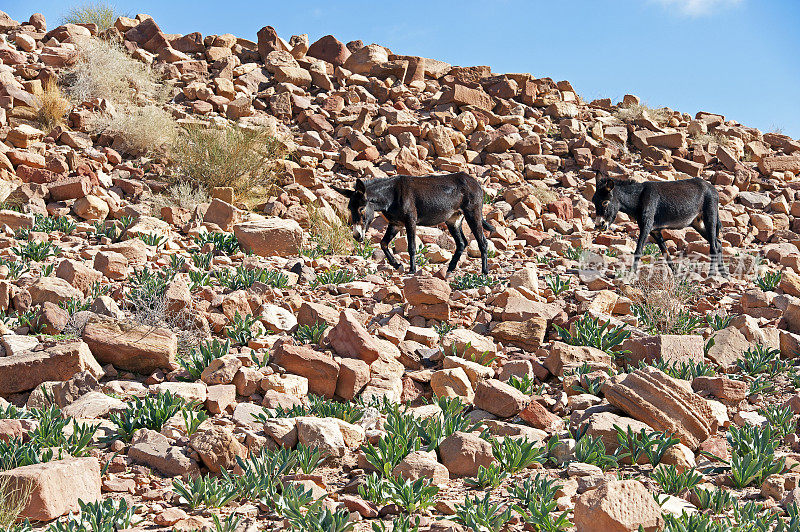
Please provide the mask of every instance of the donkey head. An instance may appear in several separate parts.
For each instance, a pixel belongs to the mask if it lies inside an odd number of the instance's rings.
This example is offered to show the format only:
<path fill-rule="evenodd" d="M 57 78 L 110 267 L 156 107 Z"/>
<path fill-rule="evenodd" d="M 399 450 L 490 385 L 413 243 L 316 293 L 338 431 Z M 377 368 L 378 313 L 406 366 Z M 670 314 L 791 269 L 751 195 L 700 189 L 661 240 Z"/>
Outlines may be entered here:
<path fill-rule="evenodd" d="M 351 216 L 351 222 L 353 229 L 353 236 L 356 241 L 362 242 L 370 225 L 374 218 L 375 213 L 374 206 L 369 200 L 367 193 L 365 182 L 359 178 L 355 185 L 355 190 L 350 190 L 337 187 L 333 187 L 337 192 L 348 198 L 348 206 Z"/>
<path fill-rule="evenodd" d="M 595 222 L 601 230 L 607 229 L 614 221 L 620 209 L 620 201 L 615 192 L 615 182 L 609 178 L 599 180 L 596 190 L 592 199 L 596 210 L 596 217 Z"/>

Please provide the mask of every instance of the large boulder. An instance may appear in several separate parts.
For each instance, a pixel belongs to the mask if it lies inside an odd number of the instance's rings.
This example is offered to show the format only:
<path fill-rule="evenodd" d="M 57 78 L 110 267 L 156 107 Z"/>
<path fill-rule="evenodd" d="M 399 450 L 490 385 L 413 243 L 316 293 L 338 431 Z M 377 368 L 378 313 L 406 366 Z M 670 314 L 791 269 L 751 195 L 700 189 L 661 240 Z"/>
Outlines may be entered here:
<path fill-rule="evenodd" d="M 190 447 L 196 451 L 205 465 L 211 472 L 218 473 L 222 470 L 232 470 L 236 465 L 236 457 L 247 458 L 247 448 L 236 439 L 230 428 L 212 425 L 206 429 L 200 430 L 192 435 L 189 441 Z"/>
<path fill-rule="evenodd" d="M 640 530 L 644 532 L 655 532 L 663 528 L 664 522 L 660 507 L 649 490 L 640 482 L 636 480 L 609 481 L 597 489 L 586 491 L 579 498 L 574 511 L 574 523 L 578 532 L 636 532 Z"/>
<path fill-rule="evenodd" d="M 297 221 L 289 219 L 273 218 L 268 218 L 263 220 L 243 223 L 234 226 L 234 233 L 242 247 L 246 250 L 260 256 L 294 256 L 298 254 L 303 246 L 304 236 L 303 230 Z"/>
<path fill-rule="evenodd" d="M 530 401 L 530 397 L 511 385 L 502 382 L 496 379 L 486 379 L 477 383 L 475 390 L 475 406 L 503 418 L 509 418 L 519 414 L 522 409 L 525 408 Z"/>
<path fill-rule="evenodd" d="M 100 463 L 96 457 L 86 457 L 84 458 L 70 458 L 20 467 L 0 473 L 0 486 L 4 486 L 5 493 L 0 493 L 0 499 L 4 495 L 8 495 L 18 490 L 31 491 L 30 497 L 19 517 L 39 521 L 49 521 L 72 512 L 80 511 L 79 500 L 87 503 L 99 501 L 101 497 Z"/>
<path fill-rule="evenodd" d="M 474 433 L 456 432 L 441 442 L 439 449 L 440 459 L 451 475 L 463 477 L 468 476 L 477 476 L 479 466 L 489 467 L 495 461 L 491 444 Z"/>
<path fill-rule="evenodd" d="M 606 369 L 610 369 L 611 365 L 611 356 L 602 350 L 586 346 L 573 346 L 556 340 L 552 345 L 548 355 L 542 364 L 555 376 L 562 376 L 565 369 L 574 369 L 586 363 L 595 370 Z"/>
<path fill-rule="evenodd" d="M 322 353 L 315 351 L 309 347 L 291 345 L 285 341 L 276 345 L 272 357 L 272 362 L 282 367 L 291 373 L 308 378 L 308 386 L 310 393 L 331 398 L 335 394 L 339 372 L 339 364 L 330 357 Z"/>
<path fill-rule="evenodd" d="M 325 61 L 335 66 L 343 66 L 350 55 L 350 52 L 344 43 L 341 42 L 332 35 L 326 35 L 311 44 L 306 53 L 307 56 Z"/>
<path fill-rule="evenodd" d="M 369 75 L 375 67 L 389 60 L 388 51 L 383 47 L 376 44 L 371 44 L 357 50 L 348 57 L 344 64 L 344 68 L 356 74 Z"/>
<path fill-rule="evenodd" d="M 43 382 L 54 381 L 67 381 L 79 372 L 88 371 L 94 378 L 99 378 L 105 373 L 93 356 L 88 345 L 80 340 L 54 346 L 41 351 L 30 351 L 13 356 L 0 357 L 0 396 L 8 395 L 34 389 Z"/>
<path fill-rule="evenodd" d="M 168 329 L 143 325 L 133 322 L 121 321 L 102 316 L 95 315 L 89 320 L 84 328 L 82 338 L 88 345 L 93 355 L 103 363 L 109 363 L 120 369 L 148 374 L 158 369 L 171 369 L 176 366 L 175 357 L 177 350 L 177 336 Z"/>
<path fill-rule="evenodd" d="M 620 382 L 604 387 L 603 391 L 607 400 L 613 405 L 624 411 L 632 417 L 643 422 L 657 430 L 675 434 L 687 446 L 693 450 L 697 449 L 700 444 L 717 431 L 718 423 L 708 402 L 701 396 L 691 391 L 690 385 L 684 386 L 654 367 L 648 367 L 629 374 Z"/>

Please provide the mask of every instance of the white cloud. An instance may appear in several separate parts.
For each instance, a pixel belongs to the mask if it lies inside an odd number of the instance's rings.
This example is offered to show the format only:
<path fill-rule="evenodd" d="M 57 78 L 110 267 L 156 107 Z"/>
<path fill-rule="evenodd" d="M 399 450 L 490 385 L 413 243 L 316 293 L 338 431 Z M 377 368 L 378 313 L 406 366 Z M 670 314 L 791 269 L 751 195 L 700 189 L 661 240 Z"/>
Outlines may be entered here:
<path fill-rule="evenodd" d="M 745 0 L 655 0 L 659 3 L 672 10 L 673 8 L 682 14 L 687 16 L 694 17 L 709 15 L 719 11 L 740 5 Z"/>

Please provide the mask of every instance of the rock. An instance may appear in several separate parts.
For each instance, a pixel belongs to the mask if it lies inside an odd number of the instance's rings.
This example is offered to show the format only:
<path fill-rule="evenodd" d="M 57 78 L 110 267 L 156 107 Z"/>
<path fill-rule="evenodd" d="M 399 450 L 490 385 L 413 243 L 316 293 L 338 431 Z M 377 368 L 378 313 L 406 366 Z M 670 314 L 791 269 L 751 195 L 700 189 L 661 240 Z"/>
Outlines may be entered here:
<path fill-rule="evenodd" d="M 710 407 L 702 397 L 689 391 L 674 380 L 655 368 L 648 367 L 629 374 L 620 382 L 604 388 L 604 395 L 609 402 L 627 413 L 632 417 L 647 424 L 657 430 L 673 433 L 686 445 L 694 451 L 700 443 L 716 432 L 717 422 Z"/>
<path fill-rule="evenodd" d="M 350 54 L 344 64 L 344 68 L 356 74 L 360 74 L 369 75 L 376 66 L 389 60 L 388 53 L 385 48 L 376 44 L 371 44 L 361 48 Z"/>
<path fill-rule="evenodd" d="M 527 351 L 534 351 L 540 347 L 545 337 L 547 326 L 547 320 L 540 317 L 536 317 L 523 321 L 503 321 L 497 324 L 490 332 L 491 336 L 502 343 L 519 347 Z"/>
<path fill-rule="evenodd" d="M 329 398 L 333 397 L 337 384 L 339 372 L 339 365 L 333 359 L 306 346 L 295 346 L 288 343 L 281 343 L 275 347 L 272 357 L 272 362 L 284 368 L 289 372 L 306 377 L 309 384 L 309 391 L 316 395 L 321 395 Z"/>
<path fill-rule="evenodd" d="M 80 511 L 79 500 L 87 503 L 99 501 L 101 497 L 100 463 L 96 457 L 87 457 L 83 458 L 70 458 L 25 466 L 0 472 L 0 485 L 4 485 L 7 492 L 31 489 L 30 498 L 18 517 L 37 521 L 49 521 L 72 512 Z"/>
<path fill-rule="evenodd" d="M 636 365 L 641 361 L 649 362 L 661 360 L 670 363 L 684 363 L 688 362 L 695 363 L 704 361 L 704 341 L 701 335 L 656 335 L 650 336 L 625 339 L 621 347 L 630 351 L 629 357 L 631 365 Z"/>
<path fill-rule="evenodd" d="M 312 326 L 318 323 L 324 323 L 331 327 L 337 324 L 339 319 L 339 313 L 336 309 L 320 303 L 304 301 L 300 307 L 297 314 L 297 319 L 298 323 L 303 325 Z"/>
<path fill-rule="evenodd" d="M 708 351 L 706 355 L 711 361 L 725 368 L 734 364 L 746 349 L 750 348 L 750 344 L 742 333 L 736 327 L 730 326 L 714 333 L 714 344 Z"/>
<path fill-rule="evenodd" d="M 486 354 L 495 355 L 497 348 L 493 341 L 489 338 L 468 329 L 454 329 L 446 334 L 442 339 L 442 346 L 447 354 L 456 355 L 465 358 L 474 360 Z"/>
<path fill-rule="evenodd" d="M 562 419 L 548 410 L 536 400 L 531 400 L 519 413 L 520 418 L 533 427 L 544 430 L 548 432 L 553 432 L 562 428 L 564 423 Z"/>
<path fill-rule="evenodd" d="M 126 404 L 117 398 L 111 397 L 100 391 L 92 391 L 82 396 L 64 408 L 63 411 L 64 415 L 80 419 L 96 419 L 104 417 L 111 412 L 118 412 L 126 409 Z"/>
<path fill-rule="evenodd" d="M 403 286 L 403 295 L 406 301 L 411 304 L 416 306 L 423 305 L 434 305 L 444 303 L 448 303 L 451 291 L 449 284 L 445 281 L 441 279 L 433 277 L 412 276 L 405 280 Z"/>
<path fill-rule="evenodd" d="M 247 458 L 247 449 L 234 437 L 233 433 L 229 428 L 216 425 L 212 425 L 203 430 L 199 430 L 190 437 L 189 446 L 197 452 L 202 461 L 211 472 L 218 473 L 223 469 L 232 470 L 236 465 L 236 457 Z"/>
<path fill-rule="evenodd" d="M 129 261 L 123 254 L 112 251 L 100 251 L 94 256 L 93 268 L 109 279 L 116 280 L 120 280 L 124 279 L 128 276 L 129 266 Z"/>
<path fill-rule="evenodd" d="M 368 383 L 370 376 L 370 370 L 369 365 L 362 360 L 347 358 L 341 358 L 337 360 L 339 367 L 339 374 L 335 392 L 337 396 L 349 401 L 353 399 L 364 387 Z"/>
<path fill-rule="evenodd" d="M 455 356 L 445 356 L 443 360 L 443 369 L 462 368 L 469 379 L 474 390 L 477 385 L 477 383 L 485 379 L 489 379 L 495 377 L 495 371 L 490 367 L 484 366 L 478 363 Z"/>
<path fill-rule="evenodd" d="M 718 377 L 700 376 L 692 379 L 692 389 L 698 392 L 703 391 L 712 395 L 722 401 L 737 404 L 749 396 L 749 387 L 747 383 L 743 381 L 735 380 L 724 377 Z"/>
<path fill-rule="evenodd" d="M 399 476 L 407 480 L 414 481 L 424 478 L 429 479 L 433 485 L 446 485 L 449 480 L 449 471 L 445 466 L 437 461 L 435 453 L 431 453 L 423 451 L 411 451 L 392 471 L 393 476 Z"/>
<path fill-rule="evenodd" d="M 264 432 L 274 440 L 278 445 L 289 448 L 293 448 L 297 445 L 298 439 L 296 418 L 275 418 L 267 420 L 263 425 Z"/>
<path fill-rule="evenodd" d="M 117 368 L 147 374 L 159 369 L 170 369 L 176 366 L 175 357 L 177 350 L 177 337 L 171 330 L 148 326 L 132 322 L 125 322 L 101 316 L 96 316 L 89 319 L 83 331 L 82 338 L 89 346 L 92 353 L 100 362 L 113 364 Z"/>
<path fill-rule="evenodd" d="M 345 454 L 347 447 L 341 430 L 335 418 L 296 417 L 297 427 L 297 433 L 298 441 L 307 447 L 317 448 L 325 454 L 334 457 L 341 457 Z"/>
<path fill-rule="evenodd" d="M 644 532 L 655 532 L 661 529 L 664 523 L 660 508 L 649 490 L 638 480 L 618 480 L 608 482 L 599 488 L 585 492 L 579 498 L 574 509 L 574 522 L 578 532 L 636 532 L 640 530 Z"/>
<path fill-rule="evenodd" d="M 470 404 L 474 401 L 475 394 L 470 381 L 465 371 L 461 367 L 434 371 L 431 375 L 430 384 L 433 391 L 438 397 L 459 398 L 464 402 Z"/>
<path fill-rule="evenodd" d="M 83 300 L 83 293 L 63 279 L 58 277 L 40 277 L 27 288 L 31 296 L 31 301 L 32 305 L 40 305 L 46 302 L 55 304 L 64 303 L 72 299 Z"/>
<path fill-rule="evenodd" d="M 308 379 L 299 375 L 285 374 L 271 374 L 265 376 L 261 381 L 260 385 L 262 390 L 266 391 L 273 390 L 280 393 L 292 395 L 299 398 L 307 397 L 308 393 Z"/>
<path fill-rule="evenodd" d="M 212 414 L 221 414 L 233 409 L 236 404 L 236 386 L 232 384 L 216 384 L 208 387 L 207 392 L 207 397 L 205 403 L 206 409 Z"/>
<path fill-rule="evenodd" d="M 345 309 L 340 313 L 338 323 L 330 331 L 327 336 L 327 340 L 339 356 L 360 359 L 369 365 L 380 357 L 381 345 L 377 339 L 373 337 L 359 321 L 355 312 L 349 309 Z"/>
<path fill-rule="evenodd" d="M 503 418 L 509 418 L 516 415 L 530 402 L 530 398 L 522 392 L 510 385 L 495 379 L 486 379 L 477 383 L 475 390 L 475 406 Z"/>
<path fill-rule="evenodd" d="M 615 426 L 626 432 L 630 428 L 634 433 L 639 434 L 643 429 L 648 433 L 653 432 L 653 428 L 647 424 L 632 418 L 620 416 L 613 412 L 599 410 L 591 413 L 590 410 L 596 410 L 591 408 L 586 411 L 587 417 L 577 422 L 576 425 L 582 426 L 587 425 L 586 434 L 602 440 L 605 446 L 607 453 L 614 453 L 619 446 Z"/>
<path fill-rule="evenodd" d="M 141 429 L 135 433 L 128 451 L 128 458 L 134 462 L 142 464 L 152 468 L 169 477 L 177 476 L 182 477 L 195 476 L 199 475 L 199 468 L 197 463 L 185 454 L 183 447 L 172 446 L 167 438 L 158 432 L 146 429 Z"/>
<path fill-rule="evenodd" d="M 603 351 L 592 347 L 582 346 L 572 346 L 559 341 L 554 341 L 549 353 L 543 364 L 553 375 L 562 376 L 565 369 L 573 369 L 580 366 L 584 363 L 588 363 L 594 370 L 611 368 L 611 356 Z"/>
<path fill-rule="evenodd" d="M 201 375 L 201 380 L 205 383 L 210 385 L 223 384 L 231 384 L 236 374 L 242 366 L 242 362 L 237 355 L 229 354 L 218 358 L 213 359 L 203 371 Z"/>
<path fill-rule="evenodd" d="M 342 66 L 350 55 L 350 52 L 344 44 L 331 35 L 327 35 L 322 37 L 318 40 L 311 44 L 306 54 L 307 56 L 325 61 L 335 66 Z"/>
<path fill-rule="evenodd" d="M 0 357 L 0 396 L 4 396 L 34 389 L 42 383 L 50 381 L 67 381 L 76 374 L 87 370 L 96 378 L 100 378 L 104 373 L 101 367 L 93 356 L 88 345 L 80 341 L 72 341 L 48 348 L 42 351 L 28 352 L 12 356 Z"/>
<path fill-rule="evenodd" d="M 460 477 L 472 477 L 477 475 L 479 466 L 489 467 L 495 460 L 491 444 L 474 433 L 455 432 L 440 443 L 439 452 L 442 463 L 452 475 Z"/>
<path fill-rule="evenodd" d="M 56 276 L 64 280 L 74 287 L 81 291 L 84 295 L 88 293 L 92 286 L 102 278 L 102 274 L 98 271 L 92 268 L 86 266 L 83 262 L 70 259 L 64 259 L 58 265 L 55 272 Z"/>
<path fill-rule="evenodd" d="M 293 219 L 269 218 L 261 221 L 240 223 L 234 226 L 234 233 L 244 249 L 250 251 L 259 256 L 281 256 L 285 257 L 297 255 L 302 247 L 304 240 L 303 228 Z"/>

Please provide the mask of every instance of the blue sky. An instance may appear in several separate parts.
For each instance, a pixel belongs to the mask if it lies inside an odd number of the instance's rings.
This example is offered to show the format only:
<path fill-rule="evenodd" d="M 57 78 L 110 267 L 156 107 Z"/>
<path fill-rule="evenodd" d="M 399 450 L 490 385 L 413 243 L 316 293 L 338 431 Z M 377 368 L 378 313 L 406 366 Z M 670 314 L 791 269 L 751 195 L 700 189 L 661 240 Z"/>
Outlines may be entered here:
<path fill-rule="evenodd" d="M 259 27 L 272 24 L 283 38 L 306 32 L 312 41 L 329 32 L 344 42 L 357 39 L 381 44 L 398 53 L 431 57 L 459 65 L 489 64 L 495 73 L 530 72 L 536 76 L 569 80 L 585 100 L 608 96 L 617 102 L 626 93 L 636 94 L 650 106 L 666 106 L 692 114 L 700 110 L 718 113 L 766 132 L 777 128 L 800 139 L 800 1 L 794 0 L 489 0 L 379 2 L 375 1 L 253 1 L 119 0 L 113 3 L 122 13 L 150 13 L 165 32 L 174 33 L 232 34 L 254 40 Z M 3 0 L 0 7 L 17 20 L 25 20 L 35 11 L 44 13 L 51 28 L 71 2 L 52 0 Z"/>

